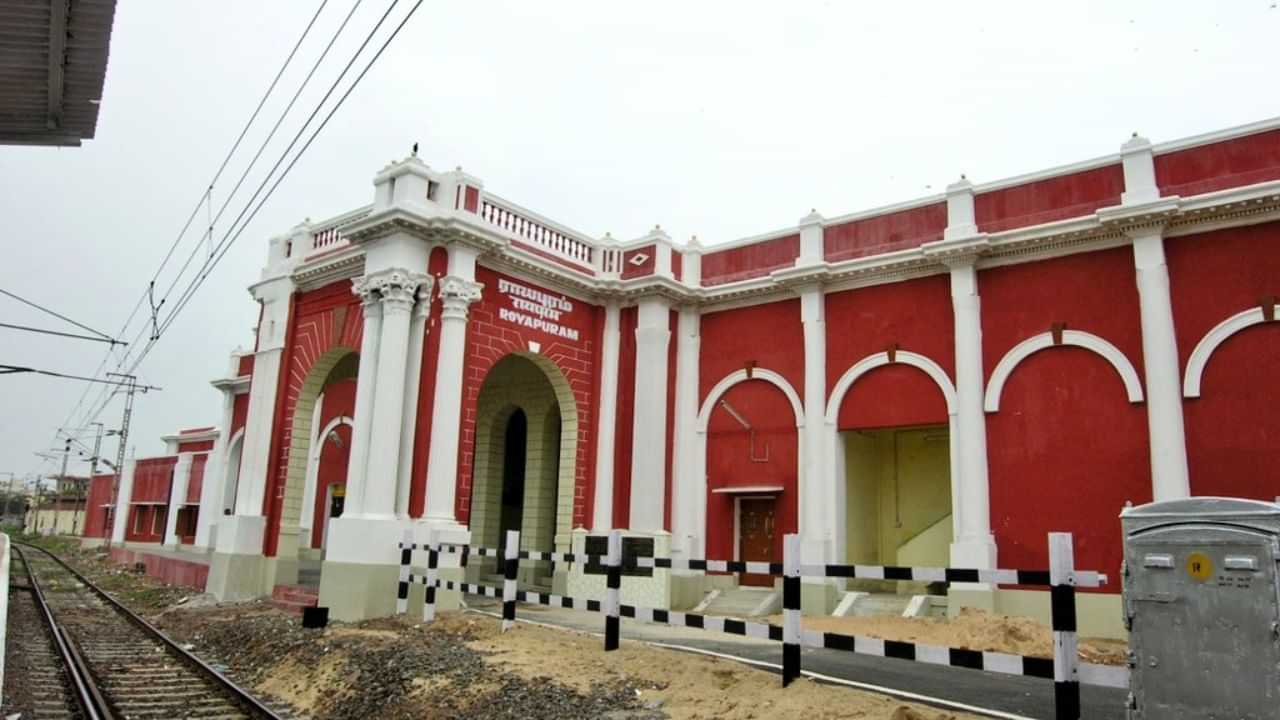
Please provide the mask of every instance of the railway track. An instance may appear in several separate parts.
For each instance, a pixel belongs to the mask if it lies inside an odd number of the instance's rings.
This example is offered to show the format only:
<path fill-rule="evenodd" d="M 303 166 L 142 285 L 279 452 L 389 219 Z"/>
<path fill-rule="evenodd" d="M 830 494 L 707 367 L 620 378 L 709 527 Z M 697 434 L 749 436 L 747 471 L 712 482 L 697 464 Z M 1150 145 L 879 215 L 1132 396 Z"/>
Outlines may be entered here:
<path fill-rule="evenodd" d="M 42 677 L 50 683 L 49 714 L 37 717 L 65 717 L 110 720 L 140 718 L 279 719 L 283 717 L 147 623 L 55 556 L 37 546 L 13 544 L 26 570 L 39 613 L 44 617 L 47 643 L 60 658 L 57 673 L 46 668 Z M 64 714 L 57 714 L 54 679 L 61 674 L 63 694 L 71 697 Z"/>

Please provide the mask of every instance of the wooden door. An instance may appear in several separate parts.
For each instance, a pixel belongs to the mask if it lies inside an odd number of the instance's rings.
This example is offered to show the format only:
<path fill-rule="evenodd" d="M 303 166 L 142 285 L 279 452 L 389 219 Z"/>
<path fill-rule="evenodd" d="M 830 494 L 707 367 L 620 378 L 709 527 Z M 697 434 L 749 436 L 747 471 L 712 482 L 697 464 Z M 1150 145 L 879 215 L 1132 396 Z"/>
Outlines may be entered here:
<path fill-rule="evenodd" d="M 769 562 L 773 560 L 774 517 L 774 500 L 770 498 L 744 498 L 739 500 L 739 560 Z M 741 585 L 761 586 L 772 587 L 773 579 L 770 575 L 742 573 L 739 580 Z"/>

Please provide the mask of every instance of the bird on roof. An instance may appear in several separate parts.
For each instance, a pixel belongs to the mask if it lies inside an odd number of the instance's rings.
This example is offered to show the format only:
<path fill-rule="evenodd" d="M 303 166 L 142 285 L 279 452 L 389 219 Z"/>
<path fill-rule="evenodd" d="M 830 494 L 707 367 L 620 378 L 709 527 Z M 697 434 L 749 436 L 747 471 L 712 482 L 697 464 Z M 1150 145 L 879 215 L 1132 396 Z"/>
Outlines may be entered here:
<path fill-rule="evenodd" d="M 418 153 L 419 145 L 416 141 L 412 147 L 412 155 L 416 157 Z"/>

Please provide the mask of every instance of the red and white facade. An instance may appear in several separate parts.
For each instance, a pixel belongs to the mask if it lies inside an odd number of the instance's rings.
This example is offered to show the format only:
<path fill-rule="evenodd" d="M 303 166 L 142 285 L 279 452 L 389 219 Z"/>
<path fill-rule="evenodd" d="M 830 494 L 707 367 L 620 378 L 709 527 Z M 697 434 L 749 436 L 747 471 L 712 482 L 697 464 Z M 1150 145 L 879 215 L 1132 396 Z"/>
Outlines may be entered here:
<path fill-rule="evenodd" d="M 350 586 L 393 576 L 402 531 L 461 538 L 509 528 L 510 482 L 520 482 L 526 543 L 567 549 L 579 534 L 618 528 L 653 539 L 661 554 L 719 559 L 764 551 L 780 558 L 782 535 L 798 531 L 808 563 L 898 559 L 944 547 L 935 563 L 967 567 L 1044 567 L 1047 531 L 1073 531 L 1077 564 L 1118 577 L 1122 505 L 1195 495 L 1273 498 L 1280 493 L 1280 419 L 1275 369 L 1280 363 L 1280 120 L 1159 145 L 1134 136 L 1113 155 L 990 184 L 956 181 L 941 195 L 834 218 L 812 212 L 792 227 L 731 243 L 677 243 L 659 228 L 636 240 L 593 239 L 498 197 L 463 171 L 437 172 L 412 156 L 376 174 L 374 204 L 272 239 L 268 263 L 251 292 L 262 307 L 254 351 L 233 357 L 229 376 L 214 383 L 224 394 L 223 417 L 200 487 L 195 545 L 214 550 L 209 589 L 225 597 L 269 593 L 272 585 L 297 582 L 298 562 L 322 556 L 321 602 L 342 617 L 368 616 L 391 608 L 390 591 L 349 600 Z M 523 480 L 510 480 L 513 407 L 525 418 Z M 680 605 L 689 578 L 654 578 L 658 602 Z M 819 583 L 805 597 L 827 607 L 840 587 Z M 765 517 L 771 544 L 743 527 Z"/>

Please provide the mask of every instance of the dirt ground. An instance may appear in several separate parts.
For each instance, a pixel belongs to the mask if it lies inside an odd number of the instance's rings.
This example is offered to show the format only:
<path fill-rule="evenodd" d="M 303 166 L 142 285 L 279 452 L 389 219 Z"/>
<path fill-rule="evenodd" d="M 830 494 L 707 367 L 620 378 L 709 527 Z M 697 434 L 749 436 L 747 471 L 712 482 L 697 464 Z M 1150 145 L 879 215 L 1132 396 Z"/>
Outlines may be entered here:
<path fill-rule="evenodd" d="M 870 617 L 803 617 L 802 625 L 811 630 L 969 649 L 1051 658 L 1053 652 L 1052 633 L 1049 628 L 1028 618 L 998 615 L 974 608 L 964 608 L 956 618 L 908 618 L 888 616 Z M 1081 637 L 1078 655 L 1082 661 L 1108 665 L 1125 665 L 1128 646 L 1124 641 Z M 782 615 L 769 617 L 769 622 L 781 625 Z"/>
<path fill-rule="evenodd" d="M 417 718 L 477 719 L 482 718 L 643 720 L 721 718 L 736 720 L 790 717 L 883 720 L 956 720 L 972 718 L 860 691 L 799 680 L 784 690 L 777 675 L 732 662 L 624 641 L 619 651 L 604 653 L 599 637 L 523 624 L 503 635 L 497 619 L 472 613 L 445 613 L 429 627 L 399 617 L 354 624 L 334 623 L 324 630 L 302 629 L 298 619 L 262 602 L 218 605 L 210 599 L 109 564 L 99 552 L 80 552 L 61 545 L 54 550 L 205 660 L 265 699 L 289 703 L 297 716 L 321 720 Z"/>

